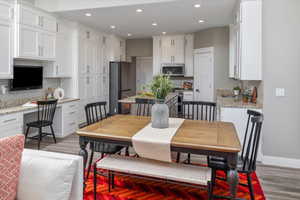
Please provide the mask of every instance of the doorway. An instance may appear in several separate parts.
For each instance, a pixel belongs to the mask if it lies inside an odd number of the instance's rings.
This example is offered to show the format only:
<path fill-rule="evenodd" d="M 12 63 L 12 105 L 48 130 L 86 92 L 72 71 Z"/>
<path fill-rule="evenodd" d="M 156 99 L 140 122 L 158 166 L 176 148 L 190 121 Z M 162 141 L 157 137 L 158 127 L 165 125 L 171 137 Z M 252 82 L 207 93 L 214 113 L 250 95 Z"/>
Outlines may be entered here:
<path fill-rule="evenodd" d="M 206 101 L 213 102 L 214 100 L 214 50 L 213 46 L 208 48 L 194 49 L 194 100 L 197 101 Z"/>

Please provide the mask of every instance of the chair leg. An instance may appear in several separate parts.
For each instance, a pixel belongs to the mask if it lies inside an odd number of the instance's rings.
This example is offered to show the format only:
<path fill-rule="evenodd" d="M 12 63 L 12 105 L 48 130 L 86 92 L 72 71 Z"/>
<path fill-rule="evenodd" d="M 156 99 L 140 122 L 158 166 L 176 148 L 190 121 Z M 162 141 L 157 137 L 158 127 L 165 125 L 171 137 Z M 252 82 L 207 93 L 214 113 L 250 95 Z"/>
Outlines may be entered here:
<path fill-rule="evenodd" d="M 125 152 L 125 156 L 129 156 L 129 147 L 126 147 Z"/>
<path fill-rule="evenodd" d="M 216 169 L 212 169 L 211 173 L 212 171 L 212 176 L 210 190 L 210 195 L 209 195 L 211 200 L 212 198 L 213 200 L 213 195 L 214 189 L 216 182 Z"/>
<path fill-rule="evenodd" d="M 94 150 L 92 147 L 91 153 L 90 160 L 89 158 L 88 170 L 86 179 L 90 178 L 89 177 L 89 176 L 91 169 L 94 155 Z"/>
<path fill-rule="evenodd" d="M 188 157 L 187 164 L 191 164 L 191 155 L 192 154 L 188 153 Z"/>
<path fill-rule="evenodd" d="M 25 135 L 25 143 L 26 143 L 28 136 L 30 128 L 28 125 L 27 128 Z"/>
<path fill-rule="evenodd" d="M 208 200 L 213 200 L 212 187 L 212 182 L 209 182 L 208 185 Z"/>
<path fill-rule="evenodd" d="M 95 163 L 93 168 L 94 170 L 93 174 L 94 173 L 93 181 L 94 191 L 94 200 L 98 199 L 97 198 L 97 168 Z"/>
<path fill-rule="evenodd" d="M 114 181 L 115 177 L 115 176 L 113 172 L 112 172 L 111 176 L 112 188 L 113 190 L 115 187 L 115 179 Z"/>
<path fill-rule="evenodd" d="M 176 163 L 179 163 L 180 161 L 180 157 L 181 155 L 178 151 L 177 156 Z"/>
<path fill-rule="evenodd" d="M 56 144 L 56 139 L 52 125 L 50 125 L 51 130 L 54 141 Z"/>
<path fill-rule="evenodd" d="M 40 145 L 42 138 L 42 128 L 39 128 L 39 134 L 38 138 L 39 136 L 38 141 L 38 150 L 40 150 Z"/>
<path fill-rule="evenodd" d="M 108 175 L 108 190 L 110 194 L 111 191 L 111 173 L 109 170 Z"/>
<path fill-rule="evenodd" d="M 254 190 L 253 188 L 251 174 L 249 173 L 248 172 L 247 177 L 248 185 L 251 198 L 251 200 L 254 200 L 255 199 Z"/>

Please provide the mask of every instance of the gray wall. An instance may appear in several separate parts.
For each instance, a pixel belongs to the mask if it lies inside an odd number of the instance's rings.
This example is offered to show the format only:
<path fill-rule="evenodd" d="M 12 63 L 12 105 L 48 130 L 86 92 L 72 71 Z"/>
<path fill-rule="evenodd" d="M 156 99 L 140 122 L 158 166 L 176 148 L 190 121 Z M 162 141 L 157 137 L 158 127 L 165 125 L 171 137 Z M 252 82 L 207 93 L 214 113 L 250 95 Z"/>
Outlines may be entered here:
<path fill-rule="evenodd" d="M 130 39 L 126 40 L 126 56 L 131 57 L 152 57 L 153 55 L 153 42 L 152 38 L 148 38 L 150 39 Z"/>
<path fill-rule="evenodd" d="M 229 27 L 219 27 L 215 28 L 212 28 L 200 31 L 195 33 L 194 47 L 195 49 L 209 47 L 213 46 L 214 47 L 214 51 L 215 57 L 214 55 L 215 67 L 215 74 L 214 76 L 215 88 L 232 88 L 238 84 L 238 82 L 232 79 L 229 79 Z"/>
<path fill-rule="evenodd" d="M 300 74 L 300 4 L 300 0 L 263 0 L 263 45 L 264 91 L 264 108 L 265 120 L 263 130 L 263 154 L 267 156 L 274 156 L 300 159 Z M 275 88 L 278 88 L 286 88 L 286 97 L 275 97 Z"/>

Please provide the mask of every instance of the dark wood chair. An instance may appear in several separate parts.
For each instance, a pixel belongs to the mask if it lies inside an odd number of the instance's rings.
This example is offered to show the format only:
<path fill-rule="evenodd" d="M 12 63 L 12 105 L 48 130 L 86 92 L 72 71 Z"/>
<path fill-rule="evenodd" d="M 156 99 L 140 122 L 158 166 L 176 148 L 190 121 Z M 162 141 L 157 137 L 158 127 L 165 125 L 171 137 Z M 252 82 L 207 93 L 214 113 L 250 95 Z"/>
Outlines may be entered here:
<path fill-rule="evenodd" d="M 90 125 L 98 122 L 108 117 L 107 110 L 106 112 L 106 107 L 107 103 L 105 102 L 94 102 L 96 103 L 91 103 L 86 105 L 85 107 L 85 111 L 86 115 L 87 125 Z M 115 154 L 121 151 L 124 147 L 122 146 L 110 144 L 99 142 L 92 142 L 94 143 L 90 143 L 91 155 L 89 160 L 87 178 L 88 178 L 90 173 L 94 155 L 94 151 L 95 152 L 101 153 L 101 157 L 102 159 L 105 154 Z M 126 152 L 128 152 L 128 149 L 126 149 Z"/>
<path fill-rule="evenodd" d="M 149 116 L 151 115 L 151 111 L 152 107 L 155 102 L 155 100 L 151 99 L 147 99 L 137 98 L 136 100 L 137 110 L 136 115 L 139 116 Z"/>
<path fill-rule="evenodd" d="M 255 200 L 255 197 L 252 184 L 252 180 L 251 176 L 254 171 L 255 173 L 256 167 L 256 163 L 257 157 L 260 141 L 261 135 L 261 131 L 263 120 L 263 115 L 257 111 L 248 110 L 248 119 L 243 144 L 242 151 L 238 159 L 238 173 L 246 174 L 247 178 L 247 184 L 239 184 L 248 188 L 251 196 L 251 200 Z M 222 158 L 214 157 L 210 157 L 212 158 L 208 158 L 208 165 L 212 170 L 212 181 L 211 196 L 218 198 L 226 198 L 228 197 L 213 196 L 213 192 L 216 180 L 217 179 L 216 175 L 217 170 L 221 170 L 226 172 L 229 170 L 226 159 Z M 217 178 L 222 180 L 227 180 L 221 178 Z"/>
<path fill-rule="evenodd" d="M 38 149 L 40 149 L 40 144 L 42 140 L 43 137 L 48 136 L 52 136 L 55 143 L 56 143 L 56 140 L 54 131 L 52 126 L 53 124 L 53 120 L 55 113 L 57 105 L 57 100 L 51 100 L 47 101 L 38 101 L 37 104 L 38 111 L 37 114 L 37 121 L 32 122 L 25 124 L 27 125 L 27 129 L 25 135 L 26 141 L 27 139 L 31 139 L 38 140 Z M 30 128 L 35 128 L 39 131 L 37 135 L 32 137 L 28 137 L 29 132 Z M 43 132 L 43 127 L 50 127 L 51 133 L 47 133 Z"/>
<path fill-rule="evenodd" d="M 192 120 L 204 120 L 209 121 L 211 122 L 216 120 L 216 103 L 214 102 L 191 101 L 183 101 L 182 103 L 182 107 L 183 109 L 181 114 L 179 114 L 179 117 L 182 118 Z M 191 154 L 188 154 L 187 164 L 190 164 L 191 162 Z M 179 153 L 177 153 L 177 162 L 180 162 L 180 158 L 181 154 Z"/>

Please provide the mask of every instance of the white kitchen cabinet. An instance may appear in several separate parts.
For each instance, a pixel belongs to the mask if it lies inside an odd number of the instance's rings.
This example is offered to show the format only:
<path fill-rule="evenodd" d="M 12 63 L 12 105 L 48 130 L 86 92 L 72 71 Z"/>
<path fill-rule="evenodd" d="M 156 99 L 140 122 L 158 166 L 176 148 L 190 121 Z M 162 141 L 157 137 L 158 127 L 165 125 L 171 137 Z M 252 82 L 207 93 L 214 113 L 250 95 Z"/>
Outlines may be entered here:
<path fill-rule="evenodd" d="M 236 13 L 236 24 L 230 26 L 230 54 L 229 73 L 229 77 L 241 80 L 262 80 L 262 4 L 261 0 L 253 0 L 249 1 L 241 1 L 241 2 Z"/>
<path fill-rule="evenodd" d="M 161 37 L 161 48 L 162 53 L 161 62 L 170 64 L 171 63 L 184 63 L 185 61 L 185 40 L 184 35 L 179 35 L 181 36 L 165 36 Z"/>
<path fill-rule="evenodd" d="M 44 77 L 51 78 L 71 78 L 73 74 L 73 46 L 74 48 L 73 41 L 73 35 L 72 28 L 62 22 L 60 22 L 57 26 L 56 43 L 55 48 L 56 58 L 55 62 L 46 62 L 44 65 Z"/>
<path fill-rule="evenodd" d="M 246 108 L 235 108 L 225 107 L 221 107 L 220 110 L 220 120 L 225 122 L 229 122 L 233 123 L 235 127 L 239 137 L 242 146 L 244 140 L 247 122 L 248 119 L 247 110 Z M 258 161 L 262 161 L 262 147 L 261 149 L 262 143 L 262 138 L 260 141 L 260 145 L 257 159 Z M 262 112 L 262 110 L 258 109 L 250 109 L 260 112 Z"/>
<path fill-rule="evenodd" d="M 56 35 L 52 33 L 48 32 L 40 32 L 39 35 L 39 57 L 46 60 L 55 60 L 55 53 L 56 39 Z"/>
<path fill-rule="evenodd" d="M 79 126 L 78 125 L 78 105 L 79 107 L 78 102 L 69 102 L 71 103 L 62 104 L 62 134 L 57 137 L 63 138 L 71 134 L 75 133 Z"/>
<path fill-rule="evenodd" d="M 116 61 L 114 62 L 122 61 L 126 61 L 126 44 L 125 40 L 122 39 L 114 35 L 110 35 L 107 39 L 108 47 L 109 61 Z"/>
<path fill-rule="evenodd" d="M 13 24 L 12 7 L 9 3 L 1 1 L 0 2 L 0 53 L 0 79 L 9 79 L 13 77 L 13 28 Z"/>
<path fill-rule="evenodd" d="M 159 36 L 154 36 L 153 39 L 153 76 L 159 75 L 161 72 L 161 37 Z"/>
<path fill-rule="evenodd" d="M 56 55 L 55 51 L 56 41 L 56 28 L 57 30 L 56 18 L 47 13 L 33 7 L 27 6 L 20 4 L 16 4 L 16 11 L 15 34 L 15 58 L 30 59 L 42 60 L 49 61 L 54 61 Z"/>
<path fill-rule="evenodd" d="M 193 58 L 194 50 L 194 36 L 193 34 L 189 34 L 185 36 L 185 76 L 188 77 L 193 77 L 194 75 L 194 62 Z"/>
<path fill-rule="evenodd" d="M 21 113 L 12 113 L 14 114 L 2 115 L 0 117 L 0 128 L 1 126 L 0 138 L 2 138 L 12 136 L 23 133 L 23 114 Z"/>

